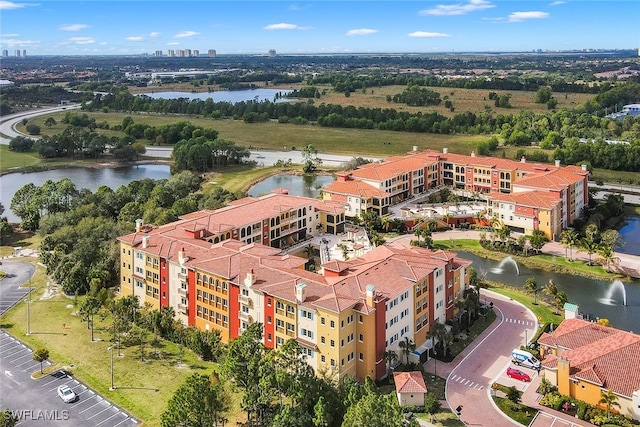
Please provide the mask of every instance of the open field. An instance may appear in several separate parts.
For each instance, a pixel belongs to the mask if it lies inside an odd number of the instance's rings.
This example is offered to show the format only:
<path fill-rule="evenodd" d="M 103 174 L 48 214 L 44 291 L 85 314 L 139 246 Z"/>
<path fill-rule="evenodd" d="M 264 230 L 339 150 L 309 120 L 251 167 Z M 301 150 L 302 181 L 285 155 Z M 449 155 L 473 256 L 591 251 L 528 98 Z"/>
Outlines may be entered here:
<path fill-rule="evenodd" d="M 20 303 L 1 318 L 2 328 L 33 348 L 45 347 L 50 353 L 50 360 L 67 369 L 80 380 L 90 385 L 105 397 L 124 408 L 143 421 L 144 426 L 159 426 L 161 415 L 173 394 L 186 377 L 195 372 L 210 373 L 216 369 L 217 364 L 199 361 L 188 349 L 183 352 L 183 364 L 179 366 L 179 350 L 177 345 L 163 340 L 159 347 L 159 356 L 153 356 L 153 346 L 145 344 L 145 362 L 140 361 L 140 346 L 136 344 L 122 347 L 123 357 L 116 357 L 114 363 L 115 391 L 109 391 L 110 383 L 109 352 L 107 348 L 111 345 L 108 321 L 95 316 L 95 342 L 90 342 L 90 331 L 77 315 L 73 299 L 56 292 L 49 298 L 41 297 L 45 292 L 47 278 L 42 267 L 38 267 L 31 284 L 35 287 L 31 305 L 31 335 L 26 336 L 26 303 Z M 239 395 L 231 394 L 230 425 L 235 425 L 239 412 Z"/>
<path fill-rule="evenodd" d="M 420 111 L 424 113 L 434 111 L 448 117 L 469 111 L 477 114 L 483 112 L 489 111 L 495 114 L 515 114 L 522 109 L 530 110 L 536 113 L 544 113 L 549 111 L 545 104 L 538 104 L 534 102 L 536 92 L 494 90 L 482 89 L 468 89 L 437 87 L 426 87 L 439 93 L 443 101 L 439 106 L 413 107 L 386 101 L 386 97 L 402 93 L 407 86 L 399 85 L 367 88 L 364 92 L 360 90 L 352 92 L 348 98 L 341 92 L 335 92 L 330 85 L 316 85 L 323 95 L 318 99 L 314 99 L 315 103 L 333 104 L 345 106 L 376 108 L 392 108 L 398 111 L 404 111 L 415 113 Z M 204 92 L 220 90 L 217 86 L 194 86 L 189 83 L 176 83 L 150 87 L 128 87 L 132 93 L 145 93 L 166 91 L 197 92 Z M 570 93 L 552 93 L 558 101 L 557 109 L 566 108 L 573 108 L 586 103 L 594 94 Z M 494 92 L 499 95 L 510 94 L 512 108 L 499 108 L 495 107 L 494 101 L 488 99 L 489 92 Z M 298 89 L 304 85 L 300 84 L 273 87 L 257 81 L 257 87 L 286 90 Z M 453 104 L 453 112 L 444 106 L 444 99 L 449 99 Z"/>

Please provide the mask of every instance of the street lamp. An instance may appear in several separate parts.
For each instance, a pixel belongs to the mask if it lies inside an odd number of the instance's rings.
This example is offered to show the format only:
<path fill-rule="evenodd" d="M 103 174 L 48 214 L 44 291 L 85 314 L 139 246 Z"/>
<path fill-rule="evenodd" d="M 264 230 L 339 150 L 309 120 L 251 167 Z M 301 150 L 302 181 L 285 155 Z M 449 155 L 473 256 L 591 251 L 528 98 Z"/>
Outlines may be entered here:
<path fill-rule="evenodd" d="M 436 359 L 437 353 L 435 349 L 435 345 L 433 349 L 434 361 L 434 374 L 432 378 L 433 379 L 435 379 L 437 376 L 437 357 Z"/>
<path fill-rule="evenodd" d="M 113 347 L 111 346 L 107 348 L 110 353 L 110 358 L 111 378 L 111 386 L 109 390 L 112 391 L 116 390 L 114 383 L 114 364 L 113 351 Z"/>
<path fill-rule="evenodd" d="M 26 301 L 27 307 L 27 329 L 26 336 L 30 335 L 30 311 L 31 295 L 32 289 L 31 284 L 29 284 L 29 288 L 28 297 Z"/>

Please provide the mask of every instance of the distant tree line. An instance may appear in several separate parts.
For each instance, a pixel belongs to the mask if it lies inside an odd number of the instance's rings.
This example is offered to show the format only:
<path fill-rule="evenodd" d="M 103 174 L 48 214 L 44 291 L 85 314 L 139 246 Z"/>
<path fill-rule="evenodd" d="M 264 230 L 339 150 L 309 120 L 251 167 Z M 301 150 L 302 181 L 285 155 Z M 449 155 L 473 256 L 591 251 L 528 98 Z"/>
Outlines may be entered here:
<path fill-rule="evenodd" d="M 17 105 L 58 104 L 62 101 L 79 102 L 85 101 L 92 98 L 90 94 L 71 92 L 60 86 L 35 85 L 33 86 L 15 86 L 2 89 L 2 93 L 0 93 L 0 103 L 8 105 L 5 108 Z"/>
<path fill-rule="evenodd" d="M 93 193 L 85 189 L 79 189 L 68 178 L 57 182 L 48 181 L 40 187 L 30 183 L 20 188 L 12 198 L 10 210 L 21 219 L 21 228 L 40 232 L 43 237 L 41 245 L 41 260 L 47 267 L 47 273 L 62 286 L 66 293 L 83 294 L 89 291 L 92 279 L 98 279 L 101 287 L 112 287 L 118 283 L 119 252 L 115 238 L 132 229 L 136 219 L 141 218 L 148 224 L 160 225 L 176 220 L 179 216 L 202 209 L 217 209 L 239 196 L 216 186 L 207 196 L 200 192 L 201 178 L 186 171 L 175 175 L 168 179 L 156 181 L 149 179 L 132 182 L 115 190 L 102 185 Z"/>

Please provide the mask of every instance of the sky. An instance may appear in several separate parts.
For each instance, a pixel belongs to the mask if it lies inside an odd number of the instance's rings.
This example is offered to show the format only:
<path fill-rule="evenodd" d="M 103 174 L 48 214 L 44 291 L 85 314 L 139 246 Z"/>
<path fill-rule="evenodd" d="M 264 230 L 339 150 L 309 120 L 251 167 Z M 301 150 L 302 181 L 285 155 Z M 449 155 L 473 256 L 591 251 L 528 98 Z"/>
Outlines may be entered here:
<path fill-rule="evenodd" d="M 15 49 L 26 50 L 28 55 L 111 55 L 152 53 L 157 50 L 198 49 L 202 55 L 214 48 L 218 54 L 265 54 L 272 48 L 279 54 L 384 53 L 521 52 L 537 50 L 618 49 L 637 49 L 640 45 L 640 0 L 558 0 L 536 1 L 513 0 L 341 1 L 256 1 L 244 0 L 228 1 L 124 0 L 52 1 L 45 0 L 11 1 L 0 0 L 0 46 L 13 56 Z"/>

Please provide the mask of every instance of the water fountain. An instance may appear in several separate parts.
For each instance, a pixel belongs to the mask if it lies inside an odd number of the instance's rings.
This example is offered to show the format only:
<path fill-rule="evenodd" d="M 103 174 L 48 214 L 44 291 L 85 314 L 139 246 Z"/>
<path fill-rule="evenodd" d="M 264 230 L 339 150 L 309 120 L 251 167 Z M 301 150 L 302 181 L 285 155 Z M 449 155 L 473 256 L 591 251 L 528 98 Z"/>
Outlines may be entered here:
<path fill-rule="evenodd" d="M 497 267 L 491 268 L 490 271 L 495 274 L 501 274 L 504 270 L 504 266 L 508 264 L 512 264 L 514 267 L 518 276 L 520 275 L 519 268 L 516 261 L 510 256 L 507 256 L 501 260 Z"/>
<path fill-rule="evenodd" d="M 610 285 L 604 297 L 599 300 L 604 304 L 615 305 L 617 301 L 613 299 L 613 296 L 616 291 L 620 291 L 622 298 L 623 306 L 627 306 L 627 301 L 626 290 L 622 281 L 617 279 L 610 284 Z"/>

